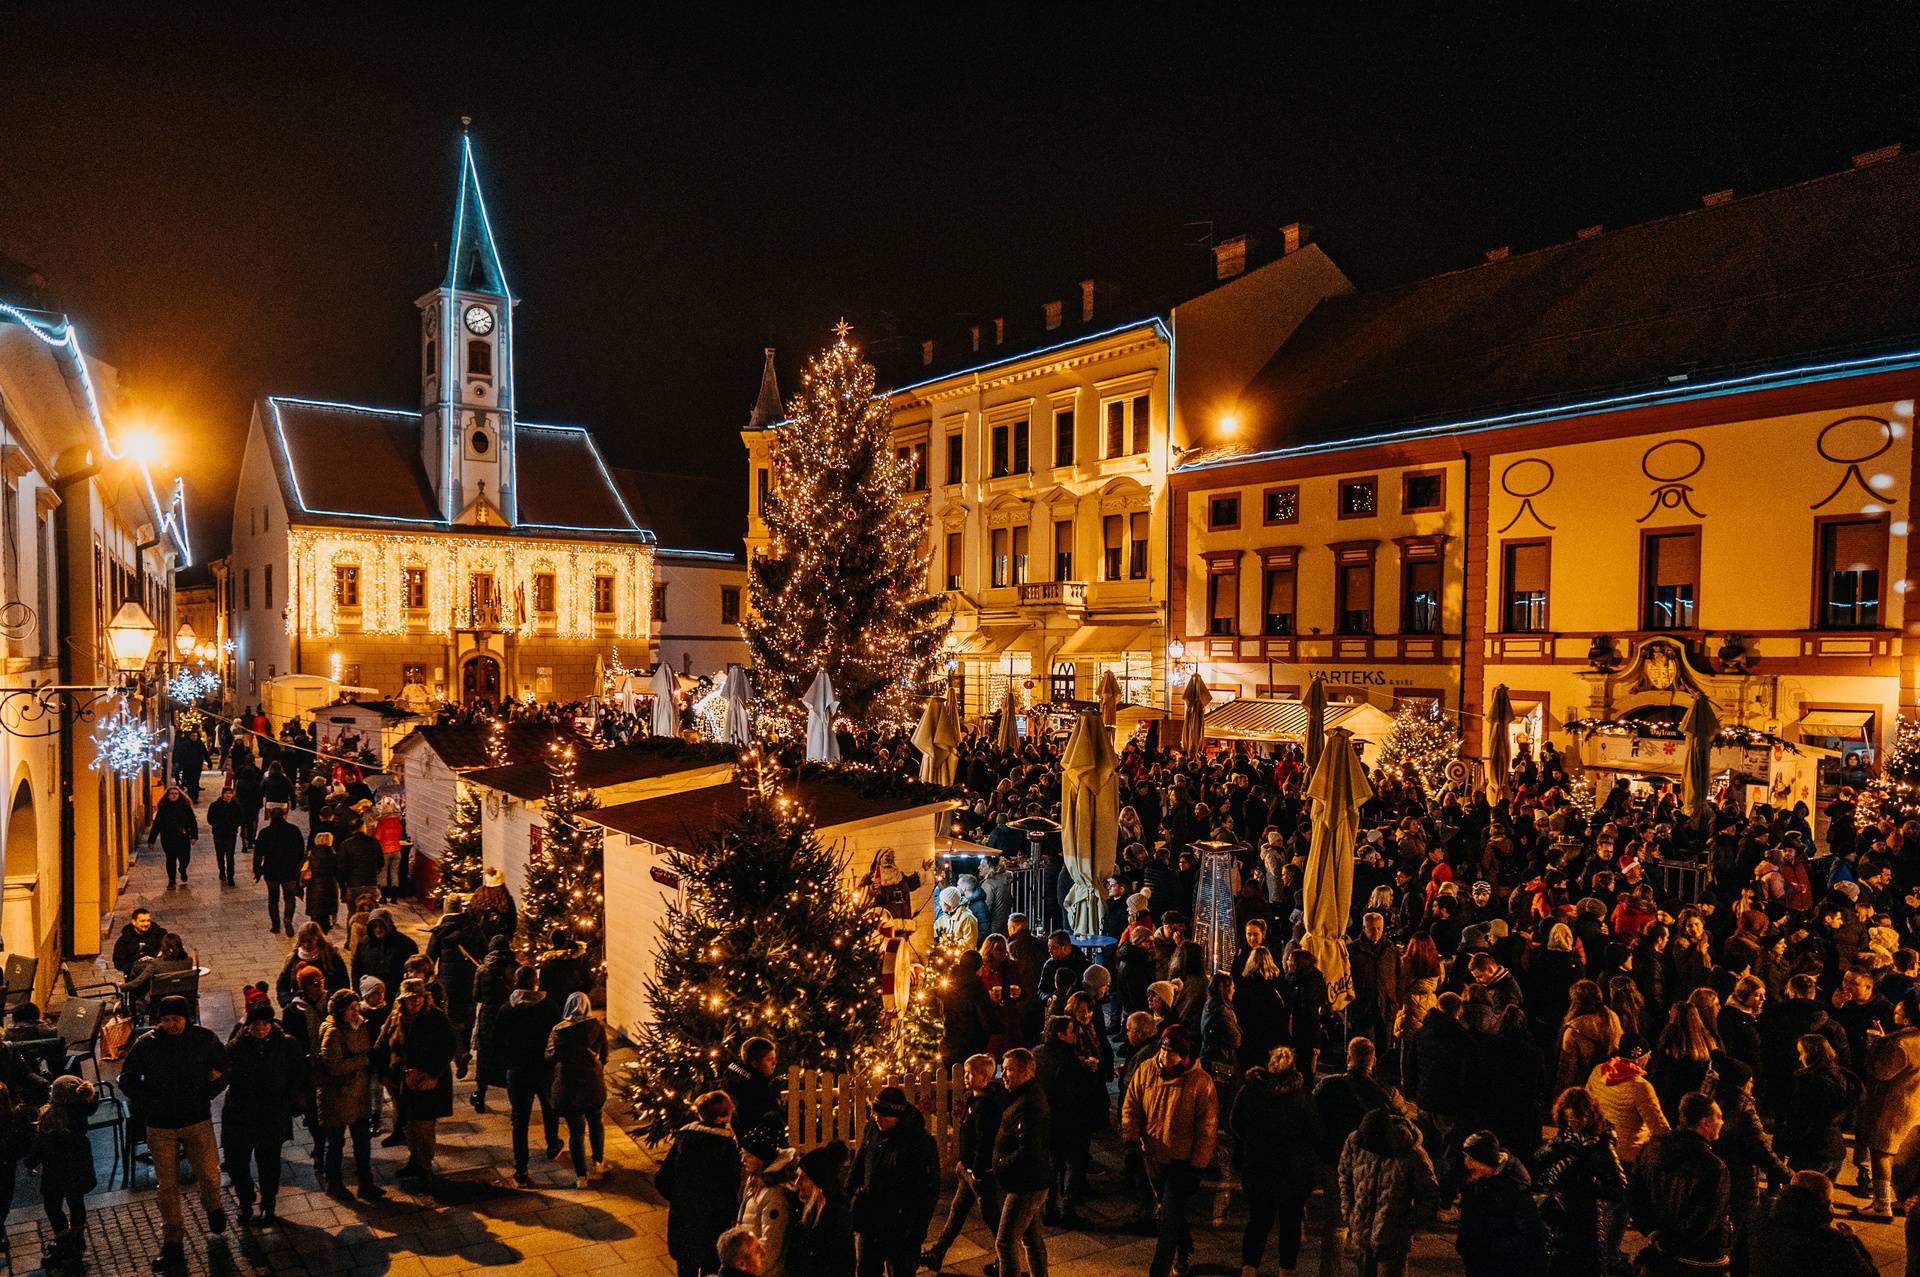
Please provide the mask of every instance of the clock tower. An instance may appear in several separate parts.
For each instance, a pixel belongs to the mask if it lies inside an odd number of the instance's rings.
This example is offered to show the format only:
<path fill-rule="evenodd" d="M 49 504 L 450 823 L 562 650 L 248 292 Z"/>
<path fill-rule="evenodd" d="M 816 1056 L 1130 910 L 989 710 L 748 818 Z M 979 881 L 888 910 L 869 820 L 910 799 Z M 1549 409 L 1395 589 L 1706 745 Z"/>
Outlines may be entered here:
<path fill-rule="evenodd" d="M 482 196 L 471 139 L 463 130 L 458 200 L 445 280 L 439 288 L 421 297 L 422 455 L 443 521 L 460 524 L 510 526 L 517 522 L 514 445 L 513 305 Z"/>

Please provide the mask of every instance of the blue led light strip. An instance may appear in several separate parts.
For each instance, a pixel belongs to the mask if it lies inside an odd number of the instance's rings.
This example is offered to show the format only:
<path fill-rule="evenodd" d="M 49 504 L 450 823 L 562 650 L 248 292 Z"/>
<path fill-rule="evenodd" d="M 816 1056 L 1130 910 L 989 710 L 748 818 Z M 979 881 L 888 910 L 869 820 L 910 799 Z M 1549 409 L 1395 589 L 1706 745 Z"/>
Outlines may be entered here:
<path fill-rule="evenodd" d="M 638 532 L 650 543 L 655 539 L 651 530 L 641 527 L 631 512 L 603 460 L 593 436 L 585 427 L 552 425 L 533 423 L 518 423 L 518 428 L 576 433 L 582 436 L 608 490 L 614 497 L 631 530 Z M 540 524 L 535 523 L 527 526 L 546 527 L 561 527 L 566 525 Z M 605 531 L 616 531 L 620 529 L 599 529 Z"/>
<path fill-rule="evenodd" d="M 1625 394 L 1554 406 L 1371 434 L 1352 438 L 1266 450 L 1175 466 L 1180 471 L 1199 471 L 1276 459 L 1316 455 L 1386 443 L 1417 440 L 1452 434 L 1476 433 L 1516 425 L 1542 422 L 1657 403 L 1677 403 L 1732 394 L 1768 383 L 1782 386 L 1832 380 L 1879 371 L 1896 371 L 1920 367 L 1920 349 L 1741 375 L 1717 380 Z"/>
<path fill-rule="evenodd" d="M 12 318 L 45 344 L 64 350 L 72 361 L 78 374 L 91 421 L 103 450 L 110 459 L 131 461 L 139 471 L 157 532 L 168 535 L 181 552 L 181 566 L 191 565 L 193 561 L 186 528 L 186 513 L 183 480 L 176 476 L 169 501 L 163 506 L 149 470 L 144 463 L 125 457 L 114 447 L 103 420 L 98 399 L 78 337 L 77 328 L 69 318 L 62 316 L 58 326 L 46 327 L 28 312 L 0 302 L 0 313 Z"/>

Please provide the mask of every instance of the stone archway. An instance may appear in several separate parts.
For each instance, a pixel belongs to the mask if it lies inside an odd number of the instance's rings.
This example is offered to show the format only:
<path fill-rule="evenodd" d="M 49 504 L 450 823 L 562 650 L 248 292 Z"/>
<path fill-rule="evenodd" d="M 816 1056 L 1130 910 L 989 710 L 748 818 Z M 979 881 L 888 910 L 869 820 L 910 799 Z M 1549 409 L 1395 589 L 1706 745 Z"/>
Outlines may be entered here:
<path fill-rule="evenodd" d="M 499 660 L 489 655 L 481 654 L 470 657 L 463 667 L 461 681 L 461 703 L 489 702 L 498 703 L 501 698 L 502 676 Z"/>
<path fill-rule="evenodd" d="M 37 954 L 39 949 L 38 888 L 39 853 L 38 820 L 30 778 L 23 777 L 17 783 L 10 805 L 5 836 L 5 863 L 4 903 L 0 905 L 0 943 L 8 953 Z"/>

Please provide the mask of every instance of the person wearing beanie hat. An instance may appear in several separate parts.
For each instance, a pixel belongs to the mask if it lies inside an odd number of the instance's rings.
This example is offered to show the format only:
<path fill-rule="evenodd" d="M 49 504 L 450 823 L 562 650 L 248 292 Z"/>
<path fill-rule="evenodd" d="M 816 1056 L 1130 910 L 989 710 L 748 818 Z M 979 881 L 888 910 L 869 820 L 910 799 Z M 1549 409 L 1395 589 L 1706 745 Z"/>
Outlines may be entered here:
<path fill-rule="evenodd" d="M 1185 1027 L 1176 1024 L 1163 1031 L 1155 1062 L 1134 1072 L 1122 1103 L 1122 1140 L 1140 1147 L 1158 1199 L 1158 1237 L 1151 1270 L 1158 1277 L 1177 1264 L 1184 1267 L 1194 1248 L 1187 1216 L 1205 1168 L 1211 1164 L 1217 1138 L 1218 1104 L 1213 1080 L 1205 1070 L 1194 1067 L 1193 1043 Z"/>
<path fill-rule="evenodd" d="M 516 973 L 521 968 L 506 936 L 494 935 L 487 942 L 487 951 L 474 978 L 475 1018 L 472 1040 L 474 1052 L 474 1091 L 470 1100 L 476 1112 L 486 1112 L 486 1096 L 489 1087 L 505 1087 L 505 1066 L 496 1047 L 493 1030 L 498 1011 L 505 1006 L 513 990 Z"/>
<path fill-rule="evenodd" d="M 283 1146 L 292 1138 L 292 1115 L 307 1112 L 311 1104 L 307 1052 L 275 1022 L 271 1003 L 263 997 L 248 1004 L 244 1024 L 236 1029 L 227 1044 L 229 1067 L 220 1134 L 225 1166 L 232 1179 L 242 1225 L 252 1222 L 257 1182 L 261 1210 L 267 1221 L 272 1221 L 281 1175 Z"/>
<path fill-rule="evenodd" d="M 180 1153 L 185 1152 L 191 1164 L 210 1232 L 225 1232 L 226 1218 L 220 1199 L 220 1161 L 212 1121 L 212 1100 L 226 1088 L 229 1065 L 226 1050 L 212 1030 L 190 1022 L 192 1006 L 184 996 L 169 995 L 158 1002 L 158 1024 L 135 1041 L 122 1066 L 120 1088 L 147 1119 L 147 1140 L 156 1173 L 162 1221 L 162 1248 L 153 1261 L 156 1271 L 184 1264 L 184 1225 L 179 1172 Z"/>
<path fill-rule="evenodd" d="M 1545 1228 L 1531 1190 L 1531 1181 L 1522 1160 L 1505 1152 L 1493 1132 L 1482 1130 L 1468 1137 L 1462 1145 L 1464 1179 L 1460 1194 L 1460 1222 L 1455 1244 L 1468 1277 L 1517 1277 L 1547 1271 Z"/>
<path fill-rule="evenodd" d="M 782 1146 L 783 1132 L 777 1125 L 763 1124 L 740 1137 L 741 1158 L 745 1179 L 738 1224 L 749 1229 L 762 1243 L 763 1253 L 760 1277 L 786 1277 L 790 1230 L 799 1207 L 792 1186 L 798 1167 L 797 1154 Z"/>
<path fill-rule="evenodd" d="M 528 1172 L 530 1119 L 536 1102 L 541 1112 L 545 1152 L 551 1161 L 562 1155 L 558 1118 L 549 1098 L 552 1070 L 546 1058 L 546 1045 L 551 1032 L 561 1021 L 561 1006 L 538 987 L 537 972 L 532 966 L 520 966 L 514 974 L 514 990 L 493 1018 L 491 1051 L 497 1055 L 509 1103 L 516 1185 L 525 1189 L 533 1185 Z"/>
<path fill-rule="evenodd" d="M 898 1085 L 882 1088 L 871 1104 L 871 1116 L 855 1155 L 851 1178 L 853 1221 L 860 1239 L 861 1273 L 911 1276 L 916 1270 L 939 1194 L 939 1149 L 921 1114 Z"/>
<path fill-rule="evenodd" d="M 1154 1017 L 1158 1026 L 1163 1028 L 1173 1023 L 1172 1016 L 1178 993 L 1178 986 L 1171 980 L 1158 980 L 1147 985 L 1147 1009 Z"/>
<path fill-rule="evenodd" d="M 836 1140 L 800 1155 L 795 1185 L 799 1211 L 790 1227 L 785 1270 L 796 1277 L 813 1277 L 856 1272 L 857 1259 L 850 1207 L 844 1183 L 849 1156 L 846 1144 Z"/>
<path fill-rule="evenodd" d="M 708 1091 L 693 1101 L 694 1119 L 678 1128 L 655 1176 L 655 1187 L 668 1204 L 665 1245 L 681 1277 L 711 1272 L 718 1266 L 714 1243 L 737 1219 L 741 1187 L 741 1159 L 732 1127 L 733 1103 L 723 1091 Z"/>

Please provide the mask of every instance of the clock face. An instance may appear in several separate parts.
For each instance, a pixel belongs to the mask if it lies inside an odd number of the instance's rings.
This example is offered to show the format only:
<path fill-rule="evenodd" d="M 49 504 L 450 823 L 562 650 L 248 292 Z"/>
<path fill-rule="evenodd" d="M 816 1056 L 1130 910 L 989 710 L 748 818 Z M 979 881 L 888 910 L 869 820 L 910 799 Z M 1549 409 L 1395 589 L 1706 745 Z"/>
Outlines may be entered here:
<path fill-rule="evenodd" d="M 486 335 L 491 331 L 494 321 L 492 313 L 484 306 L 474 305 L 468 307 L 464 313 L 464 323 L 468 330 L 477 335 Z"/>

